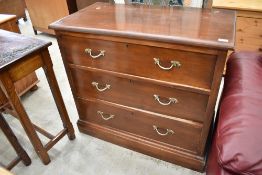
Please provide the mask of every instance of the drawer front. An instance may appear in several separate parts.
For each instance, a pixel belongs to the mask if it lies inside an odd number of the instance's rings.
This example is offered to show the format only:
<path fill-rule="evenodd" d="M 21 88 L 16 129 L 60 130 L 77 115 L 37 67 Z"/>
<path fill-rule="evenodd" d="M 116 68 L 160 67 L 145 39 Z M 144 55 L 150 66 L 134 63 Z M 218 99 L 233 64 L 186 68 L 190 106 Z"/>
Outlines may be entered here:
<path fill-rule="evenodd" d="M 113 128 L 121 131 L 125 131 L 157 141 L 165 143 L 184 149 L 191 151 L 195 153 L 197 152 L 200 136 L 202 125 L 195 125 L 176 120 L 160 117 L 156 115 L 146 113 L 134 110 L 121 106 L 101 101 L 92 100 L 88 101 L 78 99 L 77 101 L 79 109 L 80 120 L 86 121 L 98 124 L 102 126 L 107 127 Z"/>
<path fill-rule="evenodd" d="M 71 68 L 71 73 L 74 82 L 75 92 L 78 97 L 85 98 L 96 98 L 128 106 L 150 111 L 192 120 L 197 121 L 203 121 L 205 113 L 208 100 L 208 95 L 206 95 L 185 91 L 170 87 L 162 86 L 154 84 L 147 82 L 136 80 L 136 81 L 103 73 L 99 71 L 89 71 L 75 68 Z"/>
<path fill-rule="evenodd" d="M 70 63 L 107 70 L 155 79 L 198 87 L 203 88 L 210 89 L 216 62 L 216 56 L 185 51 L 181 51 L 169 49 L 132 44 L 99 40 L 79 38 L 78 37 L 62 36 L 60 39 L 60 45 L 66 59 Z M 105 51 L 103 56 L 101 50 Z M 92 58 L 91 56 L 96 57 L 98 58 Z"/>
<path fill-rule="evenodd" d="M 256 18 L 238 17 L 237 20 L 236 40 L 236 49 L 239 50 L 262 51 L 262 19 Z"/>

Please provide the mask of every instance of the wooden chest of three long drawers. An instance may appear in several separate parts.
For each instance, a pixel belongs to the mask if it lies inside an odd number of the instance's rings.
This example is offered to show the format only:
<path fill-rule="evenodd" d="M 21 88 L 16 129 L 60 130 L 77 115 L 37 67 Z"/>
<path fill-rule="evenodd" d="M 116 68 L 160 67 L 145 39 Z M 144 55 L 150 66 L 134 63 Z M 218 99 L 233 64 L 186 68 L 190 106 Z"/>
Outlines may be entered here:
<path fill-rule="evenodd" d="M 127 148 L 196 170 L 203 171 L 205 164 L 206 146 L 210 129 L 212 124 L 214 110 L 224 65 L 228 49 L 232 49 L 234 41 L 234 30 L 235 16 L 234 12 L 220 10 L 214 11 L 196 9 L 170 8 L 139 6 L 112 5 L 105 3 L 96 3 L 89 7 L 52 24 L 50 27 L 56 31 L 58 42 L 79 115 L 78 126 L 80 131 Z"/>

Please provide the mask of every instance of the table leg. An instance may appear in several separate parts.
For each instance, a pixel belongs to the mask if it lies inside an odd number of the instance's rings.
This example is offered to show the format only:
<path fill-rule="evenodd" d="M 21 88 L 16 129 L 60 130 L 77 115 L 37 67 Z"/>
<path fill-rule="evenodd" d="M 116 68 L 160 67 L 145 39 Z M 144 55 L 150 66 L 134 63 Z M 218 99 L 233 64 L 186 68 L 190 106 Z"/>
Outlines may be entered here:
<path fill-rule="evenodd" d="M 54 72 L 53 67 L 52 61 L 48 51 L 47 49 L 46 51 L 42 52 L 42 58 L 44 66 L 43 67 L 47 79 L 52 93 L 57 107 L 64 127 L 65 128 L 69 131 L 68 132 L 67 134 L 69 139 L 71 140 L 75 139 L 75 135 L 74 130 L 72 123 L 71 123 L 64 103 L 62 97 Z"/>
<path fill-rule="evenodd" d="M 21 159 L 26 166 L 27 166 L 31 164 L 31 160 L 27 153 L 26 152 L 23 148 L 19 143 L 16 137 L 6 121 L 2 114 L 0 112 L 0 127 L 10 143 L 13 147 L 17 154 Z"/>
<path fill-rule="evenodd" d="M 48 164 L 50 162 L 50 158 L 47 152 L 37 134 L 32 123 L 29 118 L 21 102 L 15 89 L 14 83 L 13 83 L 11 78 L 8 73 L 9 72 L 2 72 L 0 76 L 1 81 L 9 99 L 10 104 L 14 110 L 18 115 L 20 122 L 25 130 L 25 131 L 31 142 L 36 152 L 37 153 L 44 164 Z"/>

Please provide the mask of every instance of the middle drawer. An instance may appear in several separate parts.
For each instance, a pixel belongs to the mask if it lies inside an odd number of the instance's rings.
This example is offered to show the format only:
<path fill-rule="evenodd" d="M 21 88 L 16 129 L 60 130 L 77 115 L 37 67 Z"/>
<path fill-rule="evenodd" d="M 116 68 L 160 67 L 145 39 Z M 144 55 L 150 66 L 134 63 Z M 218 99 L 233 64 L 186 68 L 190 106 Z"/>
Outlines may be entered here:
<path fill-rule="evenodd" d="M 94 98 L 104 100 L 111 102 L 145 110 L 163 114 L 178 117 L 195 121 L 202 122 L 204 118 L 205 113 L 208 100 L 208 95 L 201 94 L 178 89 L 170 87 L 162 86 L 145 81 L 141 80 L 136 80 L 136 81 L 126 78 L 119 77 L 114 75 L 105 74 L 104 72 L 96 71 L 85 70 L 76 68 L 71 68 L 71 73 L 75 90 L 76 96 L 87 99 L 88 98 Z"/>

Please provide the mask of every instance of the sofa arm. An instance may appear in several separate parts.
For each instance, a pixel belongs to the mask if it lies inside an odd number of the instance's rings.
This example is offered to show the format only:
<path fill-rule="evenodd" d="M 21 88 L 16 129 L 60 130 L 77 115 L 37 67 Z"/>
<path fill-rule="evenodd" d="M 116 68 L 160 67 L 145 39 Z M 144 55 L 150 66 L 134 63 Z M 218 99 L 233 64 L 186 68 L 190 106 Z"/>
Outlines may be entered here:
<path fill-rule="evenodd" d="M 213 142 L 212 151 L 209 158 L 209 161 L 216 159 L 218 166 L 222 169 L 232 174 L 251 175 L 257 175 L 262 174 L 262 97 L 262 54 L 247 52 L 240 52 L 236 53 L 233 53 L 230 57 L 227 64 L 227 73 L 225 77 L 224 87 L 219 110 L 218 123 L 215 137 Z M 209 167 L 208 170 L 210 172 Z"/>

